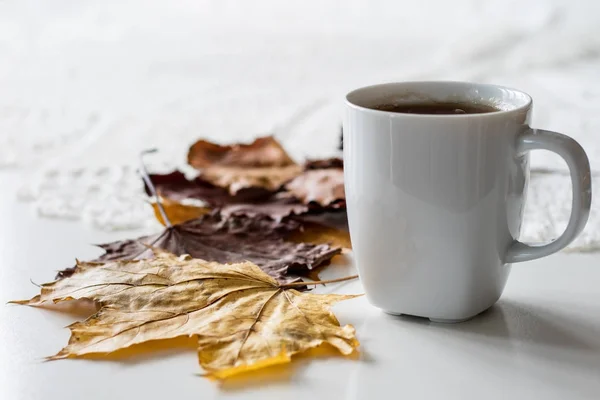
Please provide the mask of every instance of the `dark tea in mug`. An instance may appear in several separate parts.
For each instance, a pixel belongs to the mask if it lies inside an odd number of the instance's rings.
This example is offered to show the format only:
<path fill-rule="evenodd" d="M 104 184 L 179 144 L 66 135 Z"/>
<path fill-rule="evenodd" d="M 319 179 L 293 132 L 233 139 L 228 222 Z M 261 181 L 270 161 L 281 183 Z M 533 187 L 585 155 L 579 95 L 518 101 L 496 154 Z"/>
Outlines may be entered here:
<path fill-rule="evenodd" d="M 456 103 L 450 102 L 446 103 L 440 102 L 433 102 L 431 103 L 417 103 L 413 104 L 399 103 L 386 103 L 374 106 L 369 108 L 382 111 L 407 114 L 440 114 L 445 115 L 458 114 L 479 114 L 500 111 L 496 108 L 489 105 L 473 103 Z"/>

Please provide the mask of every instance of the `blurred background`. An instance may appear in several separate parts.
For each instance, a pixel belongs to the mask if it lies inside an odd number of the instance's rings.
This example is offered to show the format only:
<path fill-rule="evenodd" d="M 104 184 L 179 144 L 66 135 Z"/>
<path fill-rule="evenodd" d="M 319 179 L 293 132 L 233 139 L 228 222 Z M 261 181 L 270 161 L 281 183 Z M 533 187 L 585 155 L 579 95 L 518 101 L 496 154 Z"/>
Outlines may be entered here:
<path fill-rule="evenodd" d="M 534 126 L 560 131 L 576 138 L 588 152 L 596 180 L 600 155 L 600 2 L 589 0 L 394 1 L 372 0 L 237 1 L 221 0 L 167 1 L 145 0 L 98 1 L 85 0 L 0 0 L 0 168 L 20 170 L 23 178 L 17 194 L 42 216 L 84 220 L 94 228 L 111 230 L 140 228 L 155 223 L 135 171 L 140 151 L 153 147 L 161 149 L 150 167 L 157 172 L 182 166 L 188 145 L 200 137 L 224 143 L 248 140 L 267 133 L 274 134 L 295 158 L 337 156 L 344 94 L 353 88 L 381 82 L 428 79 L 470 80 L 518 87 L 535 97 Z M 535 152 L 523 239 L 533 241 L 553 239 L 563 230 L 570 213 L 570 183 L 565 164 L 554 155 Z M 570 250 L 595 250 L 600 244 L 600 222 L 594 205 L 590 225 Z"/>

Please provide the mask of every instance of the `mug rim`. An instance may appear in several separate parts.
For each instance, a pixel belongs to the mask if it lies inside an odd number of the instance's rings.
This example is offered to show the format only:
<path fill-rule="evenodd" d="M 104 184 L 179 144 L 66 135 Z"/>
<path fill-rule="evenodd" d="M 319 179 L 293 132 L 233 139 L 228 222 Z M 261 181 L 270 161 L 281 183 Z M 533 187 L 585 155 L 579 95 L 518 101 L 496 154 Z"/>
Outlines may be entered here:
<path fill-rule="evenodd" d="M 500 85 L 465 81 L 443 80 L 425 80 L 423 81 L 399 81 L 376 84 L 360 87 L 351 91 L 346 94 L 345 99 L 346 106 L 359 111 L 381 116 L 409 118 L 450 118 L 454 119 L 467 118 L 479 118 L 494 117 L 525 112 L 532 107 L 533 101 L 532 96 L 521 90 L 510 87 Z M 490 112 L 467 114 L 423 114 L 401 113 L 374 109 L 363 105 L 357 104 L 350 98 L 364 92 L 373 91 L 393 86 L 418 86 L 420 85 L 426 86 L 431 85 L 466 86 L 474 88 L 486 88 L 501 91 L 518 95 L 524 99 L 524 103 L 516 105 L 514 108 L 503 110 L 495 110 Z"/>

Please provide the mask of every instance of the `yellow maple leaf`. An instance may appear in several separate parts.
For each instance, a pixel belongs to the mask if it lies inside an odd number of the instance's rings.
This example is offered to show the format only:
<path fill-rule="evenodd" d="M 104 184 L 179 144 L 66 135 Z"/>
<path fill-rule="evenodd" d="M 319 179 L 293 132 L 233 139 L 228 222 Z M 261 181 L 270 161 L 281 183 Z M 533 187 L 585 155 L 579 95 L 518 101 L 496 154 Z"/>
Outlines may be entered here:
<path fill-rule="evenodd" d="M 78 263 L 76 271 L 71 277 L 42 285 L 40 294 L 31 299 L 14 303 L 36 306 L 51 302 L 55 303 L 76 299 L 92 299 L 102 306 L 97 313 L 84 321 L 70 325 L 71 335 L 68 345 L 49 359 L 59 359 L 94 354 L 106 354 L 144 342 L 187 336 L 197 337 L 199 362 L 209 377 L 221 379 L 243 372 L 289 361 L 293 355 L 327 343 L 346 356 L 353 353 L 359 345 L 352 325 L 341 326 L 329 307 L 337 302 L 358 296 L 352 295 L 302 293 L 292 288 L 297 284 L 280 284 L 251 263 L 223 264 L 158 251 L 155 259 L 99 263 Z"/>

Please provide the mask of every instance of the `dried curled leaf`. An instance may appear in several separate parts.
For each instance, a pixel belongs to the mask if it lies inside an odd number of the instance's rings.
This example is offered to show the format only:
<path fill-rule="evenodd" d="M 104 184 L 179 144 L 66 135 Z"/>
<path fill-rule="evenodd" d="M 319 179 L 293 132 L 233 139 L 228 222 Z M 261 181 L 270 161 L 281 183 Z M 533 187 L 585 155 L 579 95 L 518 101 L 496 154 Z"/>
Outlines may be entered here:
<path fill-rule="evenodd" d="M 214 184 L 228 189 L 231 195 L 235 195 L 244 190 L 248 190 L 260 188 L 272 192 L 278 191 L 284 184 L 300 174 L 302 170 L 301 166 L 295 165 L 281 167 L 261 167 L 257 168 L 235 167 L 227 167 L 215 166 L 203 170 L 201 176 Z"/>
<path fill-rule="evenodd" d="M 302 172 L 302 167 L 296 164 L 289 156 L 278 142 L 272 136 L 257 138 L 252 144 L 239 144 L 224 146 L 201 140 L 192 145 L 188 153 L 188 163 L 192 166 L 201 170 L 201 178 L 217 186 L 225 188 L 233 195 L 244 189 L 261 188 L 273 192 L 278 190 L 286 183 Z"/>
<path fill-rule="evenodd" d="M 253 142 L 249 144 L 219 145 L 203 140 L 199 140 L 190 147 L 188 154 L 188 163 L 196 169 L 202 169 L 217 166 L 256 167 L 284 167 L 296 164 L 289 156 L 278 142 L 271 136 L 258 138 Z"/>
<path fill-rule="evenodd" d="M 42 285 L 40 294 L 30 300 L 15 302 L 35 306 L 50 302 L 54 303 L 75 299 L 91 299 L 101 304 L 102 308 L 87 320 L 70 325 L 71 335 L 68 345 L 49 359 L 59 359 L 97 353 L 104 354 L 145 342 L 187 336 L 197 336 L 199 363 L 209 376 L 221 379 L 243 372 L 290 361 L 291 356 L 326 343 L 345 355 L 351 354 L 359 346 L 353 326 L 346 325 L 342 328 L 330 309 L 331 304 L 357 296 L 328 294 L 324 295 L 302 293 L 280 284 L 250 262 L 226 265 L 164 253 L 151 260 L 110 262 L 103 264 L 79 263 L 73 277 Z"/>
<path fill-rule="evenodd" d="M 138 238 L 133 240 L 125 240 L 99 245 L 107 252 L 95 261 L 129 260 L 150 258 L 154 255 L 151 247 L 159 248 L 177 255 L 189 254 L 193 257 L 224 263 L 250 261 L 256 264 L 264 271 L 281 282 L 298 281 L 300 276 L 306 275 L 314 268 L 328 263 L 332 257 L 340 253 L 342 249 L 324 244 L 318 245 L 306 243 L 296 243 L 285 240 L 291 233 L 300 229 L 300 223 L 291 220 L 277 221 L 261 216 L 252 217 L 223 216 L 217 213 L 211 213 L 194 220 L 166 228 L 162 233 Z M 60 278 L 67 277 L 75 271 L 71 268 L 58 273 Z"/>
<path fill-rule="evenodd" d="M 343 169 L 339 168 L 328 168 L 324 169 L 308 169 L 284 186 L 287 191 L 306 204 L 315 203 L 325 208 L 345 208 L 345 197 L 343 173 Z"/>

